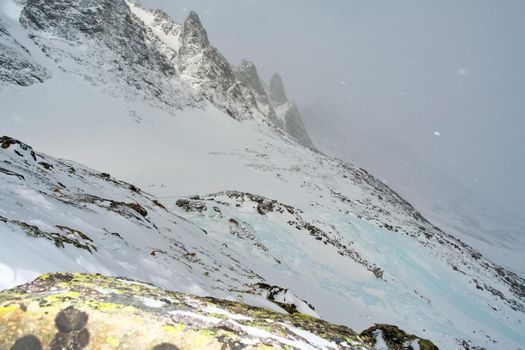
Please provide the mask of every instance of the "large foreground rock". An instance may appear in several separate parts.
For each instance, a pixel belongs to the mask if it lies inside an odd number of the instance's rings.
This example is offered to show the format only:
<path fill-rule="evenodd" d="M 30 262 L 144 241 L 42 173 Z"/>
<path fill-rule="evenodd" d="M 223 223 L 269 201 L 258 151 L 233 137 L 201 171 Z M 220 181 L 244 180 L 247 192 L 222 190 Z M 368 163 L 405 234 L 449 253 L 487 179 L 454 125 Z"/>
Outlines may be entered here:
<path fill-rule="evenodd" d="M 152 285 L 120 278 L 105 277 L 101 275 L 58 273 L 41 276 L 33 282 L 11 290 L 0 292 L 0 349 L 34 350 L 41 349 L 191 349 L 239 349 L 243 348 L 264 349 L 272 348 L 313 349 L 327 348 L 340 349 L 371 349 L 348 327 L 333 325 L 318 319 L 300 314 L 286 315 L 238 303 L 210 298 L 203 298 L 162 290 Z"/>

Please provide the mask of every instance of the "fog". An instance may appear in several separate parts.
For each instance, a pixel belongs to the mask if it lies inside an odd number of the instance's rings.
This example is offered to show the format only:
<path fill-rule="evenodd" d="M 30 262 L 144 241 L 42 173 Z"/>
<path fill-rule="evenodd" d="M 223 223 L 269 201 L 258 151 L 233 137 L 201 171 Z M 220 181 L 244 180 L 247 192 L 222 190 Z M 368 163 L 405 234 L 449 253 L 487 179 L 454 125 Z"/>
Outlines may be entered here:
<path fill-rule="evenodd" d="M 142 0 L 147 7 L 163 9 L 181 23 L 191 8 L 199 13 L 212 42 L 234 64 L 246 57 L 256 63 L 262 76 L 267 79 L 276 71 L 283 75 L 289 94 L 302 108 L 309 131 L 321 150 L 358 163 L 421 205 L 449 209 L 452 201 L 466 213 L 481 202 L 493 204 L 514 215 L 513 219 L 518 226 L 525 221 L 525 136 L 525 1 L 464 0 L 432 1 L 410 0 L 397 1 L 309 0 Z M 484 213 L 491 212 L 493 207 L 487 204 Z"/>

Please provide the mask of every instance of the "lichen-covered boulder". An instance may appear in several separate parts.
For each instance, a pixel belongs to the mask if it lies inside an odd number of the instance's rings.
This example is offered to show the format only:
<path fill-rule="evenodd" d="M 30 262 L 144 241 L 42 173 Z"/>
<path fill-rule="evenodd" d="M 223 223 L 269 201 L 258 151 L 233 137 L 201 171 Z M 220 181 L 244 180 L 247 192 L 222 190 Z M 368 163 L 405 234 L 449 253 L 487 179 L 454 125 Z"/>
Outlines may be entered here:
<path fill-rule="evenodd" d="M 430 340 L 422 338 L 409 334 L 393 325 L 383 324 L 377 324 L 363 331 L 360 335 L 366 341 L 371 343 L 377 349 L 402 350 L 439 350 L 439 348 L 433 344 Z"/>
<path fill-rule="evenodd" d="M 53 350 L 66 349 L 156 349 L 266 349 L 271 348 L 294 349 L 371 349 L 350 328 L 331 324 L 303 314 L 285 315 L 235 302 L 191 296 L 186 294 L 165 291 L 152 285 L 125 279 L 92 274 L 57 273 L 44 275 L 31 283 L 9 290 L 0 292 L 0 349 L 21 349 L 28 350 L 49 349 Z"/>

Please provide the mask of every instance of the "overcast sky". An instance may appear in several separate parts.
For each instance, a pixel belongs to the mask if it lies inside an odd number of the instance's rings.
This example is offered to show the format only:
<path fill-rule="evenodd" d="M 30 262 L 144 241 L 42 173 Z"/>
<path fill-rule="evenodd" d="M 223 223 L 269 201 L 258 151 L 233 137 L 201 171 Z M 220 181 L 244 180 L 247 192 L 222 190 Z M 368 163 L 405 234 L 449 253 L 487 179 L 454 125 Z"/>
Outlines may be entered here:
<path fill-rule="evenodd" d="M 256 63 L 262 76 L 267 79 L 275 70 L 282 73 L 290 95 L 306 110 L 308 126 L 322 148 L 370 166 L 375 174 L 392 182 L 401 181 L 403 176 L 393 163 L 403 159 L 403 153 L 411 153 L 410 159 L 422 159 L 426 165 L 466 186 L 481 196 L 519 215 L 525 214 L 525 0 L 434 0 L 372 1 L 336 0 L 142 0 L 147 7 L 162 8 L 181 23 L 191 8 L 199 13 L 213 43 L 234 64 L 246 57 Z"/>

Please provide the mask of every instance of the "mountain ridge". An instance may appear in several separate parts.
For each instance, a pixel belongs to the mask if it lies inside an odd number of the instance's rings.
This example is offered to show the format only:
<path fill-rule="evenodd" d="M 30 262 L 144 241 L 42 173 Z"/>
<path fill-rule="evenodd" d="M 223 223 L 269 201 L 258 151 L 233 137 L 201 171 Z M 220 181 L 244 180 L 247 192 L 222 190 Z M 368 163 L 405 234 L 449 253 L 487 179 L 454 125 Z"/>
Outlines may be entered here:
<path fill-rule="evenodd" d="M 159 10 L 149 17 L 130 14 L 123 3 L 108 4 L 103 0 L 76 2 L 29 0 L 21 16 L 29 27 L 12 28 L 13 38 L 21 40 L 38 64 L 50 71 L 50 78 L 26 87 L 6 81 L 0 88 L 5 132 L 33 144 L 39 149 L 107 171 L 99 173 L 79 165 L 34 152 L 9 138 L 2 138 L 0 188 L 4 201 L 0 207 L 0 228 L 10 242 L 2 252 L 3 287 L 24 283 L 49 269 L 71 268 L 138 278 L 168 288 L 184 288 L 197 294 L 242 295 L 246 302 L 273 308 L 291 299 L 296 309 L 312 309 L 324 319 L 363 329 L 374 323 L 394 323 L 414 334 L 423 334 L 445 348 L 468 348 L 464 345 L 516 348 L 525 340 L 519 333 L 525 300 L 523 279 L 490 262 L 473 249 L 431 224 L 409 203 L 363 169 L 302 146 L 265 119 L 244 115 L 242 123 L 225 110 L 232 99 L 221 107 L 211 102 L 184 80 L 173 63 L 182 48 L 170 41 L 183 31 Z M 107 31 L 84 19 L 105 6 L 117 6 L 116 14 L 105 14 Z M 196 52 L 210 51 L 193 14 L 187 26 L 197 30 Z M 13 247 L 28 254 L 40 251 L 37 262 L 24 262 L 12 254 Z M 75 16 L 48 21 L 45 16 L 71 10 L 77 8 Z M 254 112 L 267 102 L 260 89 L 253 99 Z M 197 73 L 214 68 L 213 60 L 195 67 Z M 148 57 L 135 56 L 133 47 L 145 48 Z M 109 24 L 122 15 L 126 20 L 115 28 Z M 148 190 L 161 196 L 156 205 Z M 217 79 L 225 72 L 219 63 Z M 129 181 L 124 184 L 107 172 Z"/>

